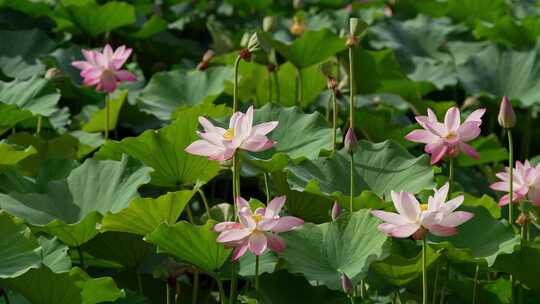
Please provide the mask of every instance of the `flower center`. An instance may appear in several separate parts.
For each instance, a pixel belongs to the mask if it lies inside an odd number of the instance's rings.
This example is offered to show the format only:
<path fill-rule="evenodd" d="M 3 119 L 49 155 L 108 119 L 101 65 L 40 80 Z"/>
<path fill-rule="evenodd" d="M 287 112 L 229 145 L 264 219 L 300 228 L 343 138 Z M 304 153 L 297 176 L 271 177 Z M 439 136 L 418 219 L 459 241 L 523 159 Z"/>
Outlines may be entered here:
<path fill-rule="evenodd" d="M 231 128 L 227 129 L 225 133 L 224 132 L 223 137 L 224 139 L 229 141 L 233 139 L 235 134 L 234 128 Z"/>
<path fill-rule="evenodd" d="M 448 141 L 455 141 L 457 139 L 458 135 L 454 132 L 451 132 L 447 134 L 445 138 Z"/>
<path fill-rule="evenodd" d="M 427 211 L 428 209 L 428 204 L 420 204 L 420 209 L 423 211 Z"/>
<path fill-rule="evenodd" d="M 256 214 L 252 216 L 253 220 L 258 224 L 263 218 L 263 216 L 259 214 Z"/>

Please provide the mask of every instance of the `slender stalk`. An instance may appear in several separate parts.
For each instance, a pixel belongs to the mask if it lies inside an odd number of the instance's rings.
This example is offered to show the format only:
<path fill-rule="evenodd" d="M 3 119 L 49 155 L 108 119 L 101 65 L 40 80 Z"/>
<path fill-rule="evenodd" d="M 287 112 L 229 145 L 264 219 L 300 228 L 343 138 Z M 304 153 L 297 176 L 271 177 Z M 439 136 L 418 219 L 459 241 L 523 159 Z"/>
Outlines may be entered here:
<path fill-rule="evenodd" d="M 265 185 L 266 199 L 266 200 L 267 205 L 270 201 L 270 194 L 268 178 L 267 173 L 263 173 Z"/>
<path fill-rule="evenodd" d="M 454 176 L 455 169 L 454 158 L 450 157 L 449 164 L 449 194 L 450 196 L 453 190 Z"/>
<path fill-rule="evenodd" d="M 350 295 L 349 297 L 350 301 L 351 304 L 354 304 L 355 303 L 354 296 Z"/>
<path fill-rule="evenodd" d="M 276 69 L 273 73 L 275 85 L 276 87 L 276 100 L 279 105 L 280 102 L 280 91 L 279 89 L 278 74 Z"/>
<path fill-rule="evenodd" d="M 447 285 L 450 279 L 450 271 L 451 265 L 450 267 L 450 263 L 447 259 L 447 265 L 446 280 L 441 291 L 441 294 L 439 303 L 441 304 L 445 303 L 445 299 L 446 293 Z"/>
<path fill-rule="evenodd" d="M 229 304 L 233 304 L 236 303 L 236 296 L 237 282 L 236 275 L 237 263 L 233 261 L 232 264 L 232 272 L 231 277 L 232 275 L 231 281 L 229 299 Z"/>
<path fill-rule="evenodd" d="M 424 236 L 422 240 L 422 275 L 423 293 L 422 304 L 427 304 L 427 271 L 426 267 L 427 261 L 426 263 L 427 257 L 427 248 L 426 237 Z"/>
<path fill-rule="evenodd" d="M 199 279 L 200 273 L 198 269 L 195 269 L 194 274 L 193 290 L 192 295 L 192 304 L 196 304 L 197 303 L 198 293 L 199 283 Z"/>
<path fill-rule="evenodd" d="M 258 291 L 259 289 L 259 257 L 257 254 L 256 258 L 255 267 L 255 290 Z"/>
<path fill-rule="evenodd" d="M 237 108 L 238 88 L 238 75 L 239 65 L 242 57 L 238 56 L 237 57 L 234 64 L 234 73 L 233 92 L 233 113 L 237 112 L 238 106 Z"/>
<path fill-rule="evenodd" d="M 349 48 L 349 116 L 350 114 L 349 120 L 350 128 L 354 131 L 354 119 L 355 97 L 354 75 L 354 52 L 353 48 Z"/>
<path fill-rule="evenodd" d="M 368 298 L 367 297 L 367 291 L 366 287 L 365 280 L 362 279 L 360 282 L 360 295 L 362 299 Z"/>
<path fill-rule="evenodd" d="M 269 94 L 269 98 L 268 102 L 271 103 L 272 101 L 272 81 L 271 76 L 272 72 L 268 71 L 268 86 Z"/>
<path fill-rule="evenodd" d="M 332 96 L 330 96 L 330 98 L 328 100 L 325 111 L 325 117 L 328 122 L 330 122 L 330 113 L 332 105 Z"/>
<path fill-rule="evenodd" d="M 109 130 L 110 112 L 110 95 L 109 93 L 106 97 L 105 102 L 106 113 L 105 124 L 105 139 L 106 141 L 109 137 Z"/>
<path fill-rule="evenodd" d="M 170 295 L 171 291 L 170 293 L 170 287 L 168 282 L 166 282 L 166 304 L 170 304 L 171 302 Z"/>
<path fill-rule="evenodd" d="M 473 289 L 472 300 L 472 304 L 474 304 L 476 303 L 477 293 L 478 280 L 479 270 L 479 264 L 476 264 L 475 274 L 474 276 Z"/>
<path fill-rule="evenodd" d="M 40 135 L 42 127 L 42 116 L 40 115 L 39 114 L 37 118 L 36 135 Z"/>
<path fill-rule="evenodd" d="M 225 300 L 226 298 L 224 290 L 223 285 L 220 279 L 216 279 L 220 296 L 220 302 L 221 304 L 225 304 Z"/>
<path fill-rule="evenodd" d="M 141 272 L 140 268 L 136 268 L 136 272 L 137 278 L 138 288 L 140 293 L 143 294 L 143 286 L 142 281 Z"/>
<path fill-rule="evenodd" d="M 81 268 L 81 269 L 86 270 L 86 265 L 85 265 L 83 253 L 81 247 L 79 247 L 81 246 L 77 247 L 78 257 L 79 255 L 79 261 Z"/>
<path fill-rule="evenodd" d="M 350 154 L 350 160 L 351 158 L 350 165 L 350 191 L 349 210 L 351 214 L 353 211 L 353 204 L 355 192 L 354 193 L 355 187 L 354 168 L 354 154 L 352 151 Z"/>
<path fill-rule="evenodd" d="M 333 110 L 332 127 L 333 125 L 333 141 L 332 152 L 335 152 L 336 150 L 337 132 L 337 121 L 338 111 L 336 97 L 335 90 L 332 90 L 331 94 L 331 98 Z"/>
<path fill-rule="evenodd" d="M 303 78 L 302 74 L 301 69 L 297 68 L 297 95 L 297 106 L 300 107 L 302 106 L 303 102 Z"/>
<path fill-rule="evenodd" d="M 185 208 L 187 215 L 188 219 L 190 223 L 195 224 L 192 212 L 190 207 L 189 205 Z"/>
<path fill-rule="evenodd" d="M 432 300 L 432 304 L 435 304 L 437 299 L 437 291 L 439 276 L 440 266 L 440 262 L 437 262 L 437 265 L 436 270 L 434 283 L 433 290 Z"/>
<path fill-rule="evenodd" d="M 236 198 L 240 196 L 240 180 L 239 176 L 240 170 L 240 165 L 237 153 L 233 157 L 233 191 L 234 199 L 233 208 L 235 216 L 235 221 L 237 217 L 236 208 Z M 234 304 L 236 301 L 237 277 L 236 279 L 237 262 L 233 261 L 231 271 L 231 281 L 229 299 L 229 304 Z"/>
<path fill-rule="evenodd" d="M 210 212 L 210 209 L 207 198 L 206 197 L 203 190 L 200 188 L 197 189 L 197 190 L 202 200 L 209 219 L 213 219 Z"/>
<path fill-rule="evenodd" d="M 513 161 L 513 141 L 511 129 L 507 129 L 508 139 L 509 161 L 509 191 L 508 195 L 509 201 L 509 221 L 510 225 L 513 225 Z"/>
<path fill-rule="evenodd" d="M 181 290 L 180 288 L 180 284 L 177 280 L 176 285 L 176 289 L 174 299 L 174 304 L 178 304 L 180 299 Z"/>
<path fill-rule="evenodd" d="M 7 290 L 4 290 L 3 293 L 4 300 L 5 304 L 10 304 L 10 300 L 8 294 L 7 295 Z"/>

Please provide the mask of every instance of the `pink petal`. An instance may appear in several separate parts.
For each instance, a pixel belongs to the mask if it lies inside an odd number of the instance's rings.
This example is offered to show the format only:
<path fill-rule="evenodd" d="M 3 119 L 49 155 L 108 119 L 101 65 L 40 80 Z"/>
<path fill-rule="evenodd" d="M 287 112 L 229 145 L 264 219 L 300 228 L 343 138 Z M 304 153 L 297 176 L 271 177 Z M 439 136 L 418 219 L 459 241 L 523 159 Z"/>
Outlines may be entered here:
<path fill-rule="evenodd" d="M 447 212 L 448 213 L 452 212 L 456 209 L 462 204 L 464 200 L 464 196 L 462 195 L 460 195 L 450 200 L 444 204 L 442 206 L 443 210 Z"/>
<path fill-rule="evenodd" d="M 231 116 L 229 124 L 229 128 L 231 128 L 235 129 L 237 125 L 239 120 L 241 120 L 244 115 L 244 114 L 240 112 L 236 112 Z"/>
<path fill-rule="evenodd" d="M 233 252 L 232 256 L 232 260 L 234 261 L 238 260 L 241 257 L 246 253 L 249 246 L 249 245 L 248 241 L 246 241 L 241 244 L 242 245 L 237 246 Z"/>
<path fill-rule="evenodd" d="M 419 204 L 416 198 L 411 194 L 402 190 L 399 194 L 399 199 L 394 201 L 394 205 L 399 214 L 414 222 L 417 218 L 421 211 Z"/>
<path fill-rule="evenodd" d="M 248 201 L 244 199 L 245 198 L 238 196 L 236 199 L 237 210 L 240 211 L 244 209 L 249 210 L 247 211 L 251 212 L 250 206 Z"/>
<path fill-rule="evenodd" d="M 249 250 L 254 254 L 258 256 L 262 255 L 266 249 L 267 247 L 267 238 L 265 234 L 261 232 L 256 232 L 252 233 L 249 239 Z"/>
<path fill-rule="evenodd" d="M 81 71 L 80 75 L 84 78 L 100 78 L 102 74 L 103 73 L 101 69 L 95 67 L 91 67 L 91 68 Z"/>
<path fill-rule="evenodd" d="M 480 156 L 476 150 L 469 145 L 463 142 L 460 142 L 459 145 L 460 150 L 461 150 L 466 154 L 471 157 L 478 160 L 479 158 L 480 160 Z"/>
<path fill-rule="evenodd" d="M 435 122 L 438 121 L 437 117 L 433 110 L 430 108 L 428 108 L 427 111 L 428 116 L 428 120 L 431 121 Z"/>
<path fill-rule="evenodd" d="M 191 144 L 187 147 L 185 149 L 186 152 L 192 154 L 202 156 L 207 156 L 207 157 L 216 155 L 223 152 L 224 150 L 223 148 L 212 144 L 207 141 L 203 140 L 197 140 Z"/>
<path fill-rule="evenodd" d="M 457 230 L 455 228 L 451 227 L 447 227 L 439 225 L 435 225 L 428 228 L 429 232 L 437 236 L 451 236 L 457 234 Z"/>
<path fill-rule="evenodd" d="M 257 229 L 263 231 L 272 231 L 275 226 L 279 223 L 280 219 L 278 218 L 266 218 L 262 220 L 257 224 Z"/>
<path fill-rule="evenodd" d="M 205 132 L 212 133 L 216 133 L 222 136 L 226 131 L 226 130 L 220 127 L 217 127 L 212 124 L 209 120 L 202 116 L 199 116 L 198 118 L 199 122 L 203 127 L 205 131 Z"/>
<path fill-rule="evenodd" d="M 411 223 L 403 225 L 398 225 L 393 229 L 389 232 L 389 235 L 393 237 L 401 238 L 405 238 L 410 236 L 416 232 L 421 226 L 418 224 L 414 223 Z"/>
<path fill-rule="evenodd" d="M 431 151 L 431 164 L 433 165 L 437 163 L 446 155 L 448 151 L 448 147 L 445 145 L 439 145 Z"/>
<path fill-rule="evenodd" d="M 447 131 L 447 132 L 456 131 L 457 131 L 459 127 L 461 122 L 460 117 L 460 112 L 458 108 L 456 107 L 451 107 L 446 113 L 444 121 L 445 127 Z"/>
<path fill-rule="evenodd" d="M 202 138 L 204 140 L 216 146 L 220 147 L 220 151 L 225 149 L 225 147 L 223 143 L 223 136 L 217 133 L 211 132 L 197 132 L 198 136 Z"/>
<path fill-rule="evenodd" d="M 93 68 L 94 66 L 89 63 L 90 62 L 84 61 L 74 61 L 70 64 L 74 67 L 80 70 L 85 70 Z"/>
<path fill-rule="evenodd" d="M 82 53 L 87 62 L 88 62 L 93 66 L 97 66 L 97 56 L 98 52 L 90 50 L 82 49 Z"/>
<path fill-rule="evenodd" d="M 535 187 L 531 187 L 528 192 L 528 198 L 531 203 L 537 206 L 540 205 L 540 185 L 539 185 Z"/>
<path fill-rule="evenodd" d="M 471 219 L 474 215 L 473 213 L 462 211 L 456 211 L 444 217 L 439 224 L 443 226 L 450 227 L 456 227 Z"/>
<path fill-rule="evenodd" d="M 445 137 L 447 130 L 446 130 L 444 125 L 438 122 L 429 122 L 429 121 L 425 123 L 426 127 L 427 130 L 437 136 L 443 138 L 441 137 Z"/>
<path fill-rule="evenodd" d="M 277 121 L 270 121 L 272 122 L 267 122 L 263 123 L 253 126 L 252 131 L 253 134 L 258 135 L 265 135 L 274 130 L 277 126 L 279 122 Z"/>
<path fill-rule="evenodd" d="M 493 190 L 498 191 L 509 192 L 509 183 L 507 182 L 496 182 L 492 184 L 491 183 L 490 188 Z"/>
<path fill-rule="evenodd" d="M 272 218 L 276 216 L 279 216 L 279 214 L 286 201 L 286 196 L 283 195 L 275 198 L 268 203 L 265 214 L 265 218 Z"/>
<path fill-rule="evenodd" d="M 236 229 L 228 230 L 221 232 L 217 238 L 217 241 L 221 243 L 234 242 L 240 241 L 241 240 L 247 237 L 251 234 L 251 230 L 249 229 L 244 228 L 242 229 Z"/>
<path fill-rule="evenodd" d="M 284 251 L 286 247 L 286 244 L 284 240 L 279 236 L 275 234 L 266 234 L 267 238 L 267 244 L 270 250 L 274 251 L 279 253 Z"/>
<path fill-rule="evenodd" d="M 109 93 L 111 93 L 115 91 L 117 86 L 117 82 L 112 72 L 105 72 L 107 71 L 103 72 L 101 76 L 101 80 L 100 84 L 101 84 L 103 90 Z"/>
<path fill-rule="evenodd" d="M 304 224 L 304 222 L 302 219 L 292 216 L 285 216 L 280 218 L 279 217 L 279 221 L 272 229 L 273 232 L 283 232 L 292 230 Z"/>
<path fill-rule="evenodd" d="M 474 111 L 469 115 L 465 121 L 466 122 L 476 122 L 481 124 L 482 122 L 481 117 L 482 119 L 482 117 L 486 111 L 485 107 Z"/>
<path fill-rule="evenodd" d="M 409 221 L 405 218 L 395 213 L 377 210 L 374 210 L 370 213 L 374 216 L 384 221 L 384 222 L 396 225 L 403 225 L 409 223 Z"/>
<path fill-rule="evenodd" d="M 406 139 L 413 142 L 424 143 L 431 143 L 436 141 L 440 138 L 428 131 L 424 130 L 413 130 L 405 136 Z"/>
<path fill-rule="evenodd" d="M 477 123 L 473 122 L 465 122 L 458 128 L 459 137 L 461 141 L 468 141 L 473 139 L 479 136 L 481 132 L 481 130 Z"/>
<path fill-rule="evenodd" d="M 216 155 L 210 155 L 208 158 L 211 160 L 222 162 L 229 160 L 234 156 L 236 150 L 235 149 L 231 149 L 227 148 L 225 150 L 215 154 Z"/>
<path fill-rule="evenodd" d="M 222 232 L 226 230 L 236 229 L 240 229 L 242 228 L 241 224 L 234 222 L 226 221 L 228 222 L 222 222 L 215 225 L 213 229 L 216 232 Z"/>
<path fill-rule="evenodd" d="M 137 81 L 137 77 L 133 74 L 130 72 L 126 70 L 120 70 L 115 72 L 114 71 L 115 76 L 121 81 L 126 82 L 133 82 Z"/>
<path fill-rule="evenodd" d="M 251 211 L 244 208 L 238 211 L 238 217 L 240 222 L 243 226 L 252 230 L 256 228 L 257 224 L 251 215 Z"/>
<path fill-rule="evenodd" d="M 449 187 L 449 183 L 447 182 L 446 184 L 442 186 L 439 190 L 436 190 L 433 196 L 428 198 L 428 208 L 431 212 L 431 210 L 436 211 L 440 210 L 440 209 L 446 200 L 446 199 L 448 195 Z"/>
<path fill-rule="evenodd" d="M 256 135 L 249 138 L 245 141 L 242 144 L 240 148 L 244 150 L 255 152 L 259 152 L 264 151 L 271 148 L 275 143 L 274 141 L 270 140 L 265 136 L 260 135 Z"/>

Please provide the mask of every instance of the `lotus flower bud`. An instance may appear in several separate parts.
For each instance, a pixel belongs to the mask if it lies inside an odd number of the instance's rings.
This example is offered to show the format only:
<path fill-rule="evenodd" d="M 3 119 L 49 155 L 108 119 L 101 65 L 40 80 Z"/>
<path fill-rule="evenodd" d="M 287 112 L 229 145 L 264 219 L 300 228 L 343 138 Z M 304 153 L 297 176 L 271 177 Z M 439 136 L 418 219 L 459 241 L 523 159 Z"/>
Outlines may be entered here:
<path fill-rule="evenodd" d="M 206 51 L 203 56 L 202 61 L 203 62 L 210 62 L 213 58 L 215 56 L 215 52 L 212 50 L 210 49 Z"/>
<path fill-rule="evenodd" d="M 257 33 L 253 33 L 249 38 L 247 46 L 247 49 L 251 52 L 255 52 L 261 50 L 261 46 L 259 41 Z"/>
<path fill-rule="evenodd" d="M 358 46 L 358 38 L 355 36 L 350 35 L 347 39 L 346 44 L 348 48 L 354 48 Z"/>
<path fill-rule="evenodd" d="M 240 50 L 239 53 L 240 58 L 244 59 L 246 61 L 250 61 L 252 56 L 251 52 L 248 49 L 244 48 Z"/>
<path fill-rule="evenodd" d="M 54 68 L 50 68 L 46 71 L 45 78 L 46 79 L 54 81 L 62 79 L 64 75 L 63 75 L 62 71 L 57 68 L 53 67 Z"/>
<path fill-rule="evenodd" d="M 341 286 L 344 293 L 349 293 L 352 291 L 353 287 L 352 281 L 350 279 L 345 273 L 342 273 L 341 276 Z"/>
<path fill-rule="evenodd" d="M 303 18 L 296 16 L 295 16 L 293 20 L 293 23 L 289 29 L 291 33 L 292 34 L 296 36 L 301 36 L 306 30 L 305 24 L 304 23 Z"/>
<path fill-rule="evenodd" d="M 203 71 L 207 69 L 208 69 L 209 65 L 208 63 L 209 62 L 204 61 L 200 62 L 197 66 L 197 68 L 199 71 Z"/>
<path fill-rule="evenodd" d="M 520 226 L 522 226 L 528 223 L 530 223 L 530 220 L 526 213 L 520 213 L 520 214 L 516 220 L 515 223 Z"/>
<path fill-rule="evenodd" d="M 339 217 L 341 213 L 341 209 L 338 202 L 336 201 L 335 201 L 331 210 L 331 215 L 332 221 L 334 221 Z"/>
<path fill-rule="evenodd" d="M 336 79 L 332 77 L 328 77 L 327 80 L 327 85 L 328 89 L 333 91 L 337 87 L 337 83 Z"/>
<path fill-rule="evenodd" d="M 276 19 L 274 16 L 266 16 L 263 18 L 263 22 L 262 25 L 263 31 L 268 32 L 274 30 Z"/>
<path fill-rule="evenodd" d="M 514 127 L 516 122 L 516 116 L 510 101 L 509 100 L 507 96 L 504 96 L 501 102 L 498 117 L 498 121 L 500 125 L 504 128 L 508 129 Z"/>
<path fill-rule="evenodd" d="M 345 151 L 352 154 L 352 153 L 356 152 L 356 151 L 358 147 L 358 141 L 353 129 L 351 128 L 349 128 L 345 136 L 344 143 L 344 145 Z"/>

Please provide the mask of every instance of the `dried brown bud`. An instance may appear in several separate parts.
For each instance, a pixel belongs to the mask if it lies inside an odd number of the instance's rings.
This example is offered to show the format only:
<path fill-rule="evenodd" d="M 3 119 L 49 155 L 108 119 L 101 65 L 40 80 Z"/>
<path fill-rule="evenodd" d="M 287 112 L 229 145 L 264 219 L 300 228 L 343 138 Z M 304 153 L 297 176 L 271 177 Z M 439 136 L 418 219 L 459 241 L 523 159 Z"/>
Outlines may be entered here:
<path fill-rule="evenodd" d="M 276 69 L 276 65 L 271 63 L 267 64 L 267 70 L 270 72 L 274 72 Z"/>
<path fill-rule="evenodd" d="M 336 98 L 339 99 L 343 96 L 342 95 L 341 91 L 337 88 L 335 90 Z"/>
<path fill-rule="evenodd" d="M 197 65 L 197 69 L 201 71 L 203 71 L 207 69 L 209 65 L 208 66 L 208 62 L 204 61 L 202 62 L 201 62 Z"/>
<path fill-rule="evenodd" d="M 522 226 L 530 222 L 530 220 L 526 213 L 521 213 L 518 217 L 515 222 L 517 225 Z"/>
<path fill-rule="evenodd" d="M 250 61 L 252 56 L 251 52 L 246 48 L 240 49 L 239 56 L 246 61 Z"/>
<path fill-rule="evenodd" d="M 355 36 L 350 36 L 352 35 L 348 36 L 346 43 L 347 47 L 352 48 L 353 48 L 357 47 L 359 42 L 357 37 Z"/>
<path fill-rule="evenodd" d="M 53 67 L 54 68 L 50 68 L 46 71 L 45 78 L 52 81 L 61 80 L 64 76 L 62 72 L 62 71 L 57 68 Z"/>
<path fill-rule="evenodd" d="M 327 80 L 327 88 L 330 90 L 335 90 L 337 86 L 337 82 L 335 78 L 331 77 L 328 77 Z"/>

